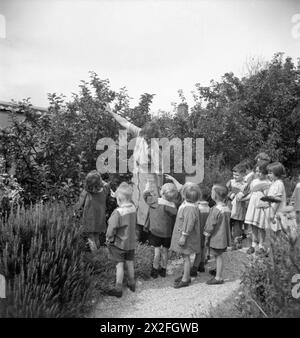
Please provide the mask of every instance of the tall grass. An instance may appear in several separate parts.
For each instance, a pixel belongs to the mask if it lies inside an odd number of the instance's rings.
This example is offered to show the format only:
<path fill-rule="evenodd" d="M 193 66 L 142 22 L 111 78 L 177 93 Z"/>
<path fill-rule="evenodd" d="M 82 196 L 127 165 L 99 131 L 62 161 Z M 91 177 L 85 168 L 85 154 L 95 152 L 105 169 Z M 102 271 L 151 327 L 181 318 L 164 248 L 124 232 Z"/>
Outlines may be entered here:
<path fill-rule="evenodd" d="M 20 208 L 6 220 L 0 220 L 0 273 L 6 277 L 7 283 L 7 304 L 5 316 L 10 317 L 76 317 L 86 310 L 91 296 L 92 286 L 92 267 L 84 259 L 84 252 L 81 237 L 81 229 L 67 209 L 62 205 L 45 205 L 39 204 L 26 209 Z"/>

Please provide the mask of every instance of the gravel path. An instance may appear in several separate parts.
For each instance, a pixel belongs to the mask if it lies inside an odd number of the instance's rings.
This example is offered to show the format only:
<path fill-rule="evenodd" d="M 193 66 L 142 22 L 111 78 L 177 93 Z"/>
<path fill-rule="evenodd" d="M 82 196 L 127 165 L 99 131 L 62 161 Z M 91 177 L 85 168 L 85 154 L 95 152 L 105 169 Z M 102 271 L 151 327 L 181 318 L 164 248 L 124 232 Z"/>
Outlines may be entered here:
<path fill-rule="evenodd" d="M 220 305 L 233 297 L 240 285 L 240 276 L 245 263 L 247 262 L 247 255 L 241 250 L 237 251 L 225 253 L 225 272 L 224 270 L 225 283 L 221 285 L 208 286 L 205 282 L 212 277 L 207 273 L 198 274 L 198 277 L 192 279 L 192 284 L 188 287 L 177 289 L 173 288 L 173 282 L 175 277 L 179 276 L 182 270 L 182 260 L 175 260 L 170 262 L 167 271 L 167 277 L 163 278 L 151 279 L 147 281 L 141 280 L 137 281 L 137 289 L 135 293 L 125 288 L 122 298 L 118 298 L 106 296 L 102 298 L 91 317 L 102 318 L 163 318 L 182 317 L 186 318 L 191 317 L 203 317 L 207 316 L 210 309 Z M 213 266 L 212 261 L 207 266 Z"/>

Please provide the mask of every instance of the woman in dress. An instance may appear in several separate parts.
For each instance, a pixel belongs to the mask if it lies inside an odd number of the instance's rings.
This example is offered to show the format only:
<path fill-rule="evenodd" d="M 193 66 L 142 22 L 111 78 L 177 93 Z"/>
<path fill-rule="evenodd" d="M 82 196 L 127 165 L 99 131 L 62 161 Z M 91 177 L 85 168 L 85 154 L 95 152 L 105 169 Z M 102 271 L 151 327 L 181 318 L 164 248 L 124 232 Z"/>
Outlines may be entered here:
<path fill-rule="evenodd" d="M 133 188 L 133 194 L 132 198 L 137 210 L 137 235 L 139 241 L 144 241 L 143 234 L 143 230 L 146 224 L 149 207 L 145 202 L 143 195 L 147 182 L 148 183 L 153 194 L 159 197 L 159 192 L 163 182 L 163 177 L 161 155 L 157 141 L 160 136 L 160 129 L 158 123 L 154 121 L 147 122 L 141 129 L 128 121 L 123 117 L 113 112 L 107 103 L 106 111 L 123 127 L 133 136 L 136 138 L 136 141 L 133 154 L 133 174 L 132 178 Z"/>

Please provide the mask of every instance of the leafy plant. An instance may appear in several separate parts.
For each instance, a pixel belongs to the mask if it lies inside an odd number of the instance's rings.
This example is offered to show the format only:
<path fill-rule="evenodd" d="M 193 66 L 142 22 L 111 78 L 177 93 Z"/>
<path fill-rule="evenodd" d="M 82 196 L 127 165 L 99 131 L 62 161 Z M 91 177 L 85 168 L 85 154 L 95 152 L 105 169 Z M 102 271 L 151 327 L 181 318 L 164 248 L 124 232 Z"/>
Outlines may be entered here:
<path fill-rule="evenodd" d="M 271 249 L 269 257 L 253 257 L 242 278 L 242 283 L 244 287 L 244 291 L 238 301 L 238 307 L 245 317 L 256 315 L 264 317 L 299 317 L 300 313 L 300 302 L 292 296 L 292 277 L 300 272 L 299 260 L 300 256 L 300 247 L 294 239 L 281 234 L 280 236 L 271 238 Z"/>
<path fill-rule="evenodd" d="M 81 229 L 75 222 L 69 211 L 63 206 L 58 204 L 52 205 L 46 205 L 38 204 L 27 209 L 19 208 L 16 213 L 10 215 L 6 222 L 0 220 L 0 269 L 7 281 L 7 302 L 6 317 L 75 317 L 87 310 L 89 304 L 93 282 L 91 265 L 85 263 L 83 245 L 81 239 Z"/>
<path fill-rule="evenodd" d="M 96 287 L 100 292 L 104 293 L 110 288 L 114 286 L 115 280 L 116 268 L 115 263 L 109 260 L 108 255 L 108 251 L 106 247 L 101 247 L 95 254 L 91 253 L 87 254 L 86 259 L 93 267 L 93 270 L 96 277 Z M 149 279 L 151 271 L 154 253 L 153 248 L 145 244 L 138 243 L 135 250 L 135 278 L 145 279 Z M 126 284 L 126 274 L 123 282 Z"/>

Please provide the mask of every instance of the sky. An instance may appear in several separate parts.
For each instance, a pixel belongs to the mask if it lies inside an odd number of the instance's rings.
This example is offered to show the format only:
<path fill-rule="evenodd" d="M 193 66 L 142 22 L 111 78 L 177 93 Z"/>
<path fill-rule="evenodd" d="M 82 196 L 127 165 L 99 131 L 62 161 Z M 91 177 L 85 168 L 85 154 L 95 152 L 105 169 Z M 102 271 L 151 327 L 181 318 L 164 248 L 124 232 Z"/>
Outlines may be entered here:
<path fill-rule="evenodd" d="M 160 109 L 170 111 L 172 102 L 179 102 L 178 90 L 182 89 L 189 103 L 193 104 L 191 92 L 195 89 L 195 84 L 208 85 L 212 79 L 219 80 L 224 73 L 232 71 L 238 76 L 245 76 L 247 59 L 257 58 L 269 61 L 276 52 L 284 52 L 296 61 L 300 54 L 300 0 L 100 0 L 96 1 L 86 0 L 0 0 L 0 101 L 20 100 L 29 96 L 33 105 L 47 107 L 47 93 L 62 93 L 69 98 L 72 92 L 78 92 L 80 80 L 88 80 L 90 71 L 95 71 L 101 79 L 109 79 L 112 90 L 117 90 L 125 86 L 132 98 L 131 107 L 137 103 L 141 94 L 146 93 L 155 94 L 152 107 L 153 112 Z"/>

